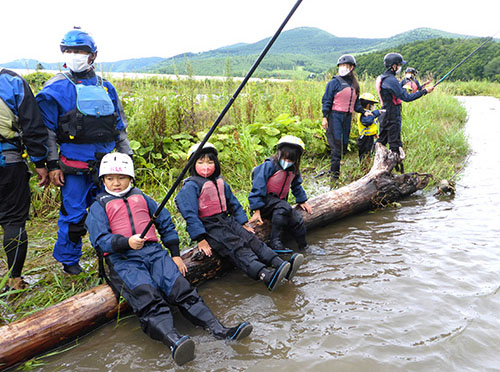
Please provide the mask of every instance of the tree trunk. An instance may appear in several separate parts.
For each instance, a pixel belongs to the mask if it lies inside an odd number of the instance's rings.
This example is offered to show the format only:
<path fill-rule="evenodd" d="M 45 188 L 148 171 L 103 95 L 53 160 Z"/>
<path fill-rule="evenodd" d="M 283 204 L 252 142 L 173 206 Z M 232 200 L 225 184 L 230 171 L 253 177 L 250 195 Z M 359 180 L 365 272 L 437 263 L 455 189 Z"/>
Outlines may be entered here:
<path fill-rule="evenodd" d="M 120 307 L 111 289 L 106 285 L 101 285 L 23 319 L 0 328 L 0 370 L 33 357 L 84 334 L 116 316 L 119 311 L 123 311 L 127 308 L 125 303 Z M 360 179 L 339 189 L 333 190 L 308 200 L 313 210 L 313 214 L 307 214 L 299 209 L 309 230 L 332 222 L 346 216 L 382 206 L 405 197 L 425 187 L 428 183 L 429 175 L 421 175 L 413 173 L 394 176 L 391 172 L 396 163 L 391 153 L 383 145 L 377 144 L 374 164 L 369 173 Z M 189 249 L 181 255 L 188 268 L 187 278 L 194 286 L 231 270 L 232 265 L 216 255 L 210 258 L 203 256 L 195 249 Z M 270 223 L 266 220 L 263 225 L 255 227 L 257 236 L 264 241 L 270 232 Z"/>

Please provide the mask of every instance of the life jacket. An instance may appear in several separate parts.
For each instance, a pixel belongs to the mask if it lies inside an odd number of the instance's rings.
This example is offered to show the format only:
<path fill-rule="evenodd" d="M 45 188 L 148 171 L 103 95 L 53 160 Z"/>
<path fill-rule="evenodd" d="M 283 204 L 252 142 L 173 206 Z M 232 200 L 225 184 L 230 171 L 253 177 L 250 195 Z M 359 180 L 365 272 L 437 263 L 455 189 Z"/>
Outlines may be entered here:
<path fill-rule="evenodd" d="M 346 112 L 351 113 L 354 111 L 355 103 L 357 98 L 357 94 L 354 88 L 349 84 L 345 80 L 339 76 L 336 76 L 337 81 L 341 84 L 341 90 L 335 94 L 332 104 L 332 110 L 339 112 Z"/>
<path fill-rule="evenodd" d="M 0 138 L 12 139 L 19 136 L 19 132 L 18 123 L 19 119 L 12 111 L 4 101 L 0 97 Z"/>
<path fill-rule="evenodd" d="M 199 176 L 193 176 L 188 178 L 185 182 L 190 181 L 196 182 L 201 190 L 198 199 L 198 216 L 201 218 L 208 217 L 225 212 L 227 212 L 227 204 L 225 194 L 223 177 L 218 177 L 215 182 L 213 180 Z"/>
<path fill-rule="evenodd" d="M 388 96 L 388 94 L 383 94 L 382 89 L 382 84 L 385 79 L 391 75 L 387 73 L 387 72 L 377 77 L 376 82 L 376 87 L 381 104 L 384 109 L 388 103 L 389 102 L 396 106 L 401 105 L 402 101 L 402 100 L 396 97 L 391 92 L 391 97 Z"/>
<path fill-rule="evenodd" d="M 104 209 L 108 218 L 111 233 L 118 234 L 128 237 L 142 232 L 151 219 L 150 212 L 144 194 L 138 189 L 134 187 L 124 197 L 117 197 L 105 192 L 98 194 L 96 200 Z M 145 236 L 146 241 L 158 242 L 158 238 L 156 234 L 156 230 L 153 224 L 147 232 Z"/>
<path fill-rule="evenodd" d="M 414 93 L 418 91 L 418 87 L 415 81 L 411 79 L 408 79 L 406 83 L 403 86 L 403 88 L 407 90 L 410 93 Z"/>
<path fill-rule="evenodd" d="M 103 143 L 115 141 L 118 134 L 117 125 L 118 115 L 115 110 L 113 103 L 107 92 L 107 88 L 103 86 L 102 78 L 96 75 L 97 81 L 97 85 L 85 85 L 78 81 L 70 73 L 65 73 L 64 76 L 75 86 L 76 92 L 76 106 L 75 108 L 59 118 L 58 123 L 57 138 L 60 143 L 71 143 L 84 144 Z"/>
<path fill-rule="evenodd" d="M 291 184 L 295 176 L 294 172 L 280 169 L 274 173 L 268 180 L 266 184 L 267 189 L 267 193 L 275 195 L 281 199 L 286 199 L 288 196 Z"/>
<path fill-rule="evenodd" d="M 362 115 L 361 113 L 358 117 L 357 122 L 358 126 L 359 136 L 372 136 L 377 134 L 378 130 L 378 124 L 379 122 L 377 117 L 370 126 L 365 126 L 361 121 Z"/>

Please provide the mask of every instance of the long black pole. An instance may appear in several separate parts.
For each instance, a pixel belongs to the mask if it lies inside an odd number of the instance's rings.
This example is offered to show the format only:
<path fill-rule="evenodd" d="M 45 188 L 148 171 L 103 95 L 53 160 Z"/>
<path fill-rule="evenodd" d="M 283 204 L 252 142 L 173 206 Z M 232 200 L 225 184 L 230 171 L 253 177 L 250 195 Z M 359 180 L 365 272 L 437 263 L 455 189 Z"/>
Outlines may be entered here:
<path fill-rule="evenodd" d="M 474 54 L 479 50 L 488 42 L 493 39 L 493 38 L 494 35 L 487 39 L 478 47 L 472 52 L 467 56 L 459 63 L 452 69 L 439 80 L 434 86 L 435 87 L 443 81 L 454 71 L 460 66 Z"/>
<path fill-rule="evenodd" d="M 262 51 L 245 77 L 211 127 L 201 142 L 198 148 L 192 156 L 171 187 L 168 191 L 165 197 L 151 218 L 151 219 L 141 234 L 141 238 L 145 238 L 144 237 L 176 189 L 183 179 L 188 170 L 192 165 L 194 161 L 202 150 L 203 146 L 209 139 L 241 91 L 255 71 L 286 25 L 302 1 L 303 0 L 298 0 L 293 7 L 284 21 Z"/>

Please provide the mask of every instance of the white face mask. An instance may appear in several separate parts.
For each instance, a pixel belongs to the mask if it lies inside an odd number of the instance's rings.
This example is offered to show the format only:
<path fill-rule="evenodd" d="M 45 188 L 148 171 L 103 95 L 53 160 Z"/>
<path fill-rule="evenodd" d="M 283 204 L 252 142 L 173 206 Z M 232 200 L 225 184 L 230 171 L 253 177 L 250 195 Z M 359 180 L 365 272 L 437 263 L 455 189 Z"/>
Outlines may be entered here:
<path fill-rule="evenodd" d="M 338 74 L 341 76 L 345 76 L 350 73 L 351 70 L 347 67 L 343 66 L 340 66 L 338 69 Z"/>
<path fill-rule="evenodd" d="M 114 192 L 110 190 L 105 186 L 105 191 L 110 194 L 117 197 L 121 197 L 127 194 L 133 187 L 132 183 L 130 183 L 130 185 L 124 190 L 120 192 Z"/>
<path fill-rule="evenodd" d="M 396 72 L 396 74 L 399 74 L 401 72 L 402 68 L 402 66 L 399 66 Z"/>
<path fill-rule="evenodd" d="M 64 53 L 65 58 L 66 62 L 66 65 L 71 71 L 76 72 L 82 72 L 87 70 L 92 66 L 88 63 L 89 55 L 89 54 L 68 53 Z"/>

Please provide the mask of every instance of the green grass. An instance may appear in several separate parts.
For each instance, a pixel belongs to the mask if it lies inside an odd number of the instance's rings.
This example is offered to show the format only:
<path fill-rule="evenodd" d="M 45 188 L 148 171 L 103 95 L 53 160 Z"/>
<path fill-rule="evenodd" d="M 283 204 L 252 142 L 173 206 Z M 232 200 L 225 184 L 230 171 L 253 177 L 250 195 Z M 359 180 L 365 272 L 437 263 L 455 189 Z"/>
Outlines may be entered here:
<path fill-rule="evenodd" d="M 321 125 L 321 100 L 326 82 L 293 81 L 284 83 L 248 83 L 211 139 L 219 150 L 224 176 L 246 209 L 248 205 L 247 196 L 251 187 L 250 176 L 252 168 L 274 153 L 275 144 L 283 134 L 293 134 L 302 138 L 308 149 L 302 163 L 305 189 L 311 197 L 329 189 L 328 179 L 313 177 L 330 166 L 325 137 Z M 129 122 L 129 135 L 136 154 L 137 183 L 144 191 L 158 201 L 162 199 L 186 162 L 187 149 L 202 138 L 240 83 L 229 79 L 224 81 L 175 81 L 152 78 L 136 80 L 113 80 L 120 93 Z M 59 191 L 53 187 L 43 190 L 37 187 L 32 179 L 33 196 L 32 221 L 26 225 L 30 239 L 28 255 L 23 273 L 31 285 L 30 289 L 15 294 L 5 293 L 0 295 L 0 324 L 10 323 L 92 287 L 97 284 L 97 260 L 86 236 L 84 240 L 82 264 L 86 272 L 74 278 L 63 274 L 61 266 L 52 257 L 52 249 L 57 237 L 57 222 L 59 203 Z M 468 153 L 467 140 L 463 133 L 466 112 L 452 96 L 469 92 L 499 94 L 500 86 L 483 83 L 465 83 L 453 84 L 443 83 L 436 91 L 413 103 L 403 105 L 403 138 L 407 155 L 405 166 L 407 172 L 433 173 L 436 181 L 452 176 Z M 355 143 L 358 130 L 353 126 L 349 152 L 344 160 L 338 186 L 344 185 L 363 176 L 371 167 L 370 161 L 359 165 Z M 171 199 L 167 205 L 179 232 L 182 248 L 190 245 L 183 221 Z M 0 255 L 0 284 L 7 274 L 5 255 Z M 375 93 L 373 80 L 361 81 L 361 90 Z M 35 91 L 39 89 L 43 80 L 38 76 L 33 79 Z"/>

